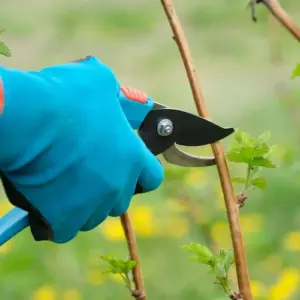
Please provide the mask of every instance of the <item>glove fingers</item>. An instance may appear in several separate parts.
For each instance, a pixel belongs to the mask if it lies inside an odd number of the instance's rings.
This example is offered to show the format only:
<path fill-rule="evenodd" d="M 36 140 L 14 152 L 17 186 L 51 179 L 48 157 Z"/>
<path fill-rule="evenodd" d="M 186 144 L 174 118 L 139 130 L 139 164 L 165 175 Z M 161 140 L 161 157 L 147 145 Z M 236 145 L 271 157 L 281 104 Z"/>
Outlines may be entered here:
<path fill-rule="evenodd" d="M 115 217 L 122 215 L 126 212 L 130 204 L 131 199 L 134 193 L 136 194 L 145 192 L 149 192 L 154 190 L 159 187 L 163 180 L 164 176 L 164 170 L 162 165 L 158 159 L 157 159 L 147 148 L 143 157 L 144 159 L 144 166 L 138 179 L 138 183 L 134 183 L 134 185 L 128 188 L 123 192 L 116 205 L 114 206 L 109 215 Z"/>
<path fill-rule="evenodd" d="M 107 217 L 108 215 L 107 211 L 104 211 L 103 206 L 104 205 L 100 205 L 96 210 L 95 212 L 88 220 L 80 230 L 81 231 L 89 231 L 93 229 L 103 222 Z"/>
<path fill-rule="evenodd" d="M 130 202 L 131 198 L 125 199 L 123 198 L 115 205 L 109 214 L 109 216 L 114 217 L 118 217 L 124 214 L 127 210 L 130 204 Z"/>
<path fill-rule="evenodd" d="M 136 188 L 136 182 L 132 182 L 130 186 L 126 186 L 120 196 L 117 202 L 113 208 L 111 210 L 109 214 L 109 216 L 113 217 L 117 217 L 122 215 L 123 214 L 127 211 Z"/>
<path fill-rule="evenodd" d="M 161 163 L 156 156 L 155 156 L 147 149 L 146 149 L 144 157 L 144 167 L 142 171 L 138 180 L 139 185 L 143 188 L 144 192 L 149 192 L 154 190 L 158 188 L 161 184 L 164 178 L 164 171 L 163 167 Z"/>

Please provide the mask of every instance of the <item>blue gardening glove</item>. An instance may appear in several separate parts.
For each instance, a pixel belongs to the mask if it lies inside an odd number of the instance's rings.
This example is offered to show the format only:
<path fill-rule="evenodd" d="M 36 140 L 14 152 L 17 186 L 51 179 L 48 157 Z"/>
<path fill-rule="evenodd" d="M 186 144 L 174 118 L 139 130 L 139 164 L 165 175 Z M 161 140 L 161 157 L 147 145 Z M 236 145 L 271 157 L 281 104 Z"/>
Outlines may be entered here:
<path fill-rule="evenodd" d="M 2 109 L 0 116 L 0 171 L 9 200 L 15 205 L 29 211 L 29 219 L 33 221 L 30 226 L 35 240 L 51 240 L 58 244 L 70 241 L 81 231 L 91 230 L 102 222 L 109 216 L 119 216 L 126 211 L 138 182 L 145 191 L 152 191 L 160 185 L 163 179 L 163 169 L 159 161 L 147 148 L 131 126 L 138 127 L 154 104 L 150 97 L 143 107 L 133 104 L 133 110 L 129 109 L 127 100 L 121 90 L 118 82 L 110 69 L 93 56 L 85 60 L 49 67 L 39 71 L 21 71 L 0 67 L 0 75 L 2 83 L 3 104 L 1 107 L 1 89 L 0 93 L 0 111 Z M 129 123 L 124 111 L 131 115 L 132 123 Z M 37 225 L 36 217 L 41 218 Z"/>

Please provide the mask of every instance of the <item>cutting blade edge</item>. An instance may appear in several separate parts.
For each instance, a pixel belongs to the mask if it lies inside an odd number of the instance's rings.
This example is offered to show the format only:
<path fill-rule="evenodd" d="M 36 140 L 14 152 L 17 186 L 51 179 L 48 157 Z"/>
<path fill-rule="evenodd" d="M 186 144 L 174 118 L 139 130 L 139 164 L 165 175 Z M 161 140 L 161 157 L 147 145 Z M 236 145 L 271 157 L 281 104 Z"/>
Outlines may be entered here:
<path fill-rule="evenodd" d="M 214 157 L 207 157 L 195 156 L 187 153 L 177 148 L 175 144 L 174 144 L 162 154 L 166 161 L 172 164 L 185 167 L 203 167 L 212 166 L 216 164 L 216 161 Z"/>

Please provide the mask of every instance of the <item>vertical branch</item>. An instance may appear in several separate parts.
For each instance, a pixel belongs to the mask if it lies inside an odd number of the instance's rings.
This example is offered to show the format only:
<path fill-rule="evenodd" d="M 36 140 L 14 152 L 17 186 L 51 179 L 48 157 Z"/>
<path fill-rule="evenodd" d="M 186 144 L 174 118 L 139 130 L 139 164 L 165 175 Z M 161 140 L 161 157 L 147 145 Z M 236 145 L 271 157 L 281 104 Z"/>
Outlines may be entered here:
<path fill-rule="evenodd" d="M 224 152 L 220 143 L 219 142 L 212 144 L 212 149 L 215 156 L 226 207 L 229 224 L 234 251 L 238 283 L 240 292 L 243 300 L 252 300 L 252 296 L 251 291 L 245 250 L 239 217 L 239 213 L 236 200 Z M 171 0 L 161 0 L 164 9 L 174 35 L 174 39 L 177 44 L 184 64 L 191 88 L 196 107 L 199 115 L 205 118 L 208 118 L 208 113 L 200 86 L 198 82 L 198 77 L 193 62 L 192 56 L 182 27 Z"/>
<path fill-rule="evenodd" d="M 253 0 L 257 3 L 263 3 L 266 7 L 277 20 L 294 36 L 294 38 L 300 42 L 300 29 L 296 24 L 291 17 L 280 5 L 277 0 Z"/>
<path fill-rule="evenodd" d="M 135 291 L 132 292 L 132 296 L 139 300 L 145 300 L 147 299 L 140 264 L 138 250 L 138 246 L 137 246 L 135 234 L 133 228 L 128 212 L 125 212 L 121 217 L 121 221 L 126 238 L 130 257 L 131 260 L 135 260 L 137 263 L 133 270 L 133 279 L 135 286 Z"/>
<path fill-rule="evenodd" d="M 288 115 L 293 127 L 298 129 L 299 125 L 299 110 L 295 102 L 291 97 L 291 91 L 288 86 L 281 78 L 282 71 L 280 67 L 284 61 L 281 45 L 281 36 L 280 25 L 270 14 L 269 19 L 269 25 L 270 47 L 270 58 L 273 68 L 271 73 L 276 75 L 274 85 L 274 90 L 278 99 L 282 104 Z M 298 141 L 300 137 L 297 134 Z"/>

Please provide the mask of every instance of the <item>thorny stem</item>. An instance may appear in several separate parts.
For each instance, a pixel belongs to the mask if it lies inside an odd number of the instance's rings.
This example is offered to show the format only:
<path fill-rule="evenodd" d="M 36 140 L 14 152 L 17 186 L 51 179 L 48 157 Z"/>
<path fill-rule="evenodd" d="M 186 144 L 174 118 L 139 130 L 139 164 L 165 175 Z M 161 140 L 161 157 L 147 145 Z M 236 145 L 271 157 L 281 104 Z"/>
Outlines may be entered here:
<path fill-rule="evenodd" d="M 135 235 L 128 212 L 125 212 L 121 217 L 121 221 L 126 238 L 130 257 L 131 260 L 135 260 L 137 263 L 132 272 L 133 272 L 133 279 L 135 287 L 135 291 L 132 291 L 132 296 L 139 300 L 147 300 L 142 273 L 140 266 L 138 250 L 136 239 Z"/>
<path fill-rule="evenodd" d="M 265 5 L 266 7 L 279 22 L 294 36 L 294 38 L 300 42 L 300 29 L 296 24 L 291 17 L 280 5 L 277 0 L 251 0 L 252 12 L 253 16 L 252 16 L 255 21 L 256 21 L 255 12 L 255 5 L 259 4 L 261 3 Z"/>
<path fill-rule="evenodd" d="M 238 282 L 240 292 L 244 300 L 252 300 L 252 296 L 251 291 L 245 250 L 239 217 L 239 213 L 233 188 L 224 152 L 220 143 L 218 142 L 211 145 L 216 161 L 224 197 L 233 245 Z M 202 117 L 207 118 L 208 114 L 202 92 L 198 82 L 198 77 L 193 63 L 193 59 L 182 26 L 173 6 L 172 0 L 161 0 L 164 9 L 173 32 L 175 40 L 178 46 L 187 74 L 198 113 Z"/>

